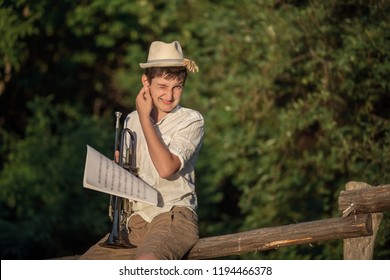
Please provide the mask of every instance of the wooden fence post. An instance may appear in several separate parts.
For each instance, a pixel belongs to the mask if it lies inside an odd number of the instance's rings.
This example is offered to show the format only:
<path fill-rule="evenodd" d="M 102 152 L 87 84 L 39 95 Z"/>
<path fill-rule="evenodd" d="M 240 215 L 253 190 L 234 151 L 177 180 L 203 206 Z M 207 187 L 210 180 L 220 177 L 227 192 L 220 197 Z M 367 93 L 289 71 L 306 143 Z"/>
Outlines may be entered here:
<path fill-rule="evenodd" d="M 383 214 L 384 213 L 372 213 L 372 230 L 373 234 L 370 236 L 345 239 L 343 241 L 344 249 L 343 247 L 344 260 L 371 260 L 373 257 L 375 241 L 380 224 Z M 346 185 L 346 190 L 354 190 L 373 187 L 363 182 L 348 182 Z M 349 215 L 354 215 L 353 210 Z M 349 201 L 352 205 L 353 201 Z"/>

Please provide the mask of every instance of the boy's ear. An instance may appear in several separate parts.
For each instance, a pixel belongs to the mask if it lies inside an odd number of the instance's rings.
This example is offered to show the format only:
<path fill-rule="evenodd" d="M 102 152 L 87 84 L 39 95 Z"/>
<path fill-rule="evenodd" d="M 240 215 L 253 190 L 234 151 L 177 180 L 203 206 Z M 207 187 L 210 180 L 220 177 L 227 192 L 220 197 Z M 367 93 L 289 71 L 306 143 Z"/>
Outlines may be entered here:
<path fill-rule="evenodd" d="M 149 86 L 149 82 L 146 75 L 143 74 L 141 80 L 144 87 L 147 86 Z"/>

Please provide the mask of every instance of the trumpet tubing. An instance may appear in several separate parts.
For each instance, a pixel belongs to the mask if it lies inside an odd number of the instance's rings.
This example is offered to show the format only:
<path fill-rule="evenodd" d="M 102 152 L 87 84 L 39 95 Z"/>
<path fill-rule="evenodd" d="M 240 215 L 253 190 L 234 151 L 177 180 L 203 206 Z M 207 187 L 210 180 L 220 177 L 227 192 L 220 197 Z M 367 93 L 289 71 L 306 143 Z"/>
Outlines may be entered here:
<path fill-rule="evenodd" d="M 112 229 L 107 240 L 99 245 L 104 247 L 119 248 L 130 248 L 135 247 L 130 241 L 128 235 L 127 221 L 132 212 L 132 203 L 127 199 L 120 197 L 111 195 L 110 198 L 108 210 L 110 219 L 112 223 Z M 139 174 L 136 167 L 135 150 L 135 140 L 133 132 L 127 128 L 123 129 L 120 133 L 120 120 L 122 113 L 120 112 L 115 112 L 116 120 L 114 154 L 119 150 L 119 160 L 118 164 L 122 167 L 135 175 Z"/>

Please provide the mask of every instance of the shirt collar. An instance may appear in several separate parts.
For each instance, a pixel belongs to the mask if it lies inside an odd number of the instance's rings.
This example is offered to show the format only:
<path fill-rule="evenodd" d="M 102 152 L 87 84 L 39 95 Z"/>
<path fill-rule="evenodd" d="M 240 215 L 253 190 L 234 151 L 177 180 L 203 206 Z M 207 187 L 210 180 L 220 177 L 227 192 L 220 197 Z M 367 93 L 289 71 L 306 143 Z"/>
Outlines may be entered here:
<path fill-rule="evenodd" d="M 160 125 L 168 118 L 177 112 L 181 107 L 180 105 L 177 105 L 174 109 L 165 116 L 157 123 L 156 124 L 156 125 Z"/>

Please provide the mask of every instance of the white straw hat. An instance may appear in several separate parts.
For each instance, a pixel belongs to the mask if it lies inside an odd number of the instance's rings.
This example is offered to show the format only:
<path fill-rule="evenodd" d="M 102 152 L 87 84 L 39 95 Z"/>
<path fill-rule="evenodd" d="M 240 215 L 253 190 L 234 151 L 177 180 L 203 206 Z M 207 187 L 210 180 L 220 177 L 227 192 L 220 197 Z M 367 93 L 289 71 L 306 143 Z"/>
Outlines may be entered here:
<path fill-rule="evenodd" d="M 182 49 L 179 42 L 175 41 L 171 43 L 166 43 L 159 41 L 154 41 L 150 46 L 147 63 L 140 63 L 140 68 L 161 67 L 178 66 L 182 66 L 186 67 L 188 71 L 193 72 L 198 72 L 198 68 L 194 61 L 184 58 L 183 55 Z"/>

